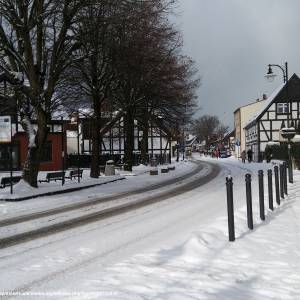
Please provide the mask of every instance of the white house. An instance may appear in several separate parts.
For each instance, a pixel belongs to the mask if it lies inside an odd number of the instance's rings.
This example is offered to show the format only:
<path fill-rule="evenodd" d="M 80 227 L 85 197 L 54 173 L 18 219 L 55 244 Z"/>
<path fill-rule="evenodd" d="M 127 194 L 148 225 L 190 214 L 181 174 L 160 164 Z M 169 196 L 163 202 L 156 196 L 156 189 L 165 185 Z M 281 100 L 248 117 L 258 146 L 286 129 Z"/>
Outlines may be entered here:
<path fill-rule="evenodd" d="M 261 109 L 264 105 L 266 101 L 267 97 L 264 93 L 262 99 L 257 99 L 256 101 L 241 107 L 240 107 L 234 111 L 234 120 L 235 140 L 236 144 L 238 144 L 241 146 L 236 146 L 235 151 L 235 157 L 239 157 L 242 151 L 246 149 L 246 144 L 244 128 L 245 126 L 257 111 Z"/>

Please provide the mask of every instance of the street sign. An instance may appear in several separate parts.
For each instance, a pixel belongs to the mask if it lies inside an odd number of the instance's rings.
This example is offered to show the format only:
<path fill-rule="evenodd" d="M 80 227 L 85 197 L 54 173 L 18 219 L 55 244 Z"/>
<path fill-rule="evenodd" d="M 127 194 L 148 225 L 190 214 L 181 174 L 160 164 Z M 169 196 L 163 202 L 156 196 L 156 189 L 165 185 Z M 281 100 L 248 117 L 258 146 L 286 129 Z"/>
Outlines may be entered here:
<path fill-rule="evenodd" d="M 11 141 L 11 117 L 9 116 L 0 116 L 0 143 L 10 143 Z"/>
<path fill-rule="evenodd" d="M 239 140 L 236 140 L 236 144 L 235 142 L 236 146 L 240 146 L 241 144 Z"/>

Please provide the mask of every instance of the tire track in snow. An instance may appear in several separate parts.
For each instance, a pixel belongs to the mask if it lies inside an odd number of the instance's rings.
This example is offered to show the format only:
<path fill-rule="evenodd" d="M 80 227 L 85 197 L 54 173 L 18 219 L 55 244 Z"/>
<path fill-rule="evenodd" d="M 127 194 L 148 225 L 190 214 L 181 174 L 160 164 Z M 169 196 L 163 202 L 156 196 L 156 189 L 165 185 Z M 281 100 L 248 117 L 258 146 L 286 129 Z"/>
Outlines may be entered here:
<path fill-rule="evenodd" d="M 121 214 L 147 206 L 159 202 L 166 200 L 177 195 L 182 194 L 206 184 L 219 175 L 220 169 L 217 165 L 202 161 L 194 171 L 182 177 L 170 180 L 169 182 L 175 183 L 198 173 L 202 169 L 205 164 L 211 166 L 211 172 L 204 177 L 199 178 L 168 191 L 163 192 L 158 195 L 148 196 L 142 200 L 138 200 L 128 203 L 110 208 L 108 208 L 98 212 L 88 214 L 61 222 L 33 230 L 20 234 L 13 235 L 5 238 L 0 239 L 0 249 L 20 244 L 36 239 L 68 230 Z M 56 210 L 46 211 L 49 215 L 57 214 L 60 209 Z M 164 186 L 168 183 L 165 182 L 155 186 L 156 188 Z M 144 191 L 154 190 L 148 187 L 148 188 L 139 189 Z M 43 213 L 31 215 L 40 218 Z M 66 207 L 67 211 L 76 209 L 73 207 Z M 87 206 L 92 204 L 88 203 L 82 203 Z M 130 194 L 136 194 L 139 192 L 130 192 Z M 29 215 L 23 217 L 25 218 L 29 217 Z M 127 197 L 129 193 L 125 193 Z M 119 195 L 117 199 L 121 198 Z M 18 219 L 23 218 L 19 217 Z"/>
<path fill-rule="evenodd" d="M 133 191 L 124 192 L 114 195 L 98 198 L 91 200 L 74 204 L 69 205 L 65 205 L 60 207 L 30 214 L 26 214 L 13 218 L 4 219 L 0 221 L 0 227 L 4 227 L 10 225 L 12 225 L 42 218 L 76 210 L 93 206 L 99 204 L 116 200 L 127 197 L 132 196 L 151 191 L 179 182 L 195 175 L 203 169 L 203 165 L 198 162 L 193 161 L 193 163 L 197 164 L 197 167 L 191 172 L 182 176 L 170 179 L 157 184 L 153 184 L 147 187 L 140 188 Z"/>

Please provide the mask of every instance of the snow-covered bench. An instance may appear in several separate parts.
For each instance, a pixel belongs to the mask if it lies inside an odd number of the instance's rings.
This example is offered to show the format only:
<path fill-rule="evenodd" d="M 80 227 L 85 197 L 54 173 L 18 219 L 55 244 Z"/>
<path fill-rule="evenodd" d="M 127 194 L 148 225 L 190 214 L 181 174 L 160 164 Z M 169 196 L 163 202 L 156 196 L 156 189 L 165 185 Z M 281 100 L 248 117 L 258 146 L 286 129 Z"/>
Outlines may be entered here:
<path fill-rule="evenodd" d="M 55 172 L 47 173 L 46 175 L 46 179 L 44 180 L 39 180 L 40 184 L 42 182 L 47 182 L 49 183 L 51 181 L 62 180 L 65 175 L 65 172 L 59 171 L 60 172 Z"/>
<path fill-rule="evenodd" d="M 21 179 L 23 177 L 19 176 L 13 176 L 12 178 L 10 177 L 2 177 L 0 183 L 0 188 L 5 188 L 6 186 L 10 186 L 11 182 L 11 180 L 13 184 L 18 183 Z"/>
<path fill-rule="evenodd" d="M 79 169 L 73 169 L 75 170 L 70 170 L 69 176 L 64 177 L 72 180 L 74 178 L 78 178 L 78 177 L 82 178 L 83 170 L 81 169 L 77 170 Z"/>

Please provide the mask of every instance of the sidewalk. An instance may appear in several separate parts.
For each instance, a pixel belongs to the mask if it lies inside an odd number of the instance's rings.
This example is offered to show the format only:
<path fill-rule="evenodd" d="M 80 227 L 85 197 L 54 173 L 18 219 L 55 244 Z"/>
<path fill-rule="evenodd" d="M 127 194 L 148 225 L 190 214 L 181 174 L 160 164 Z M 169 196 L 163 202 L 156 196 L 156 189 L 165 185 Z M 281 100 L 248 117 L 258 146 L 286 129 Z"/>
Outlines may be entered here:
<path fill-rule="evenodd" d="M 10 194 L 10 187 L 6 187 L 4 190 L 4 194 L 1 190 L 0 195 L 0 200 L 5 201 L 20 201 L 32 199 L 45 196 L 51 196 L 65 193 L 69 193 L 102 185 L 126 179 L 126 176 L 115 175 L 117 176 L 103 176 L 97 179 L 86 181 L 83 179 L 79 184 L 76 179 L 72 180 L 67 180 L 63 186 L 60 181 L 40 184 L 38 189 L 31 187 L 26 183 L 22 180 L 12 188 L 16 191 L 12 194 Z"/>
<path fill-rule="evenodd" d="M 41 197 L 57 195 L 66 193 L 70 193 L 82 190 L 96 187 L 115 182 L 124 180 L 127 178 L 135 176 L 139 177 L 144 174 L 148 176 L 149 171 L 152 169 L 150 166 L 141 165 L 133 168 L 133 172 L 129 172 L 116 170 L 116 176 L 101 176 L 98 178 L 90 178 L 89 175 L 90 169 L 83 170 L 83 176 L 78 184 L 77 178 L 73 179 L 74 180 L 66 179 L 64 186 L 61 181 L 42 182 L 37 189 L 29 186 L 28 184 L 23 181 L 21 181 L 17 184 L 13 186 L 13 194 L 10 194 L 10 186 L 0 190 L 0 201 L 7 201 L 14 202 L 26 200 Z M 45 178 L 47 172 L 40 172 L 38 178 L 40 180 Z M 0 179 L 4 176 L 10 176 L 6 173 L 0 173 Z M 163 166 L 158 166 L 159 173 L 160 175 L 160 169 L 167 167 L 162 165 Z M 14 172 L 14 175 L 20 175 L 20 172 Z M 154 177 L 160 177 L 156 180 L 160 181 L 162 176 L 156 176 Z"/>

